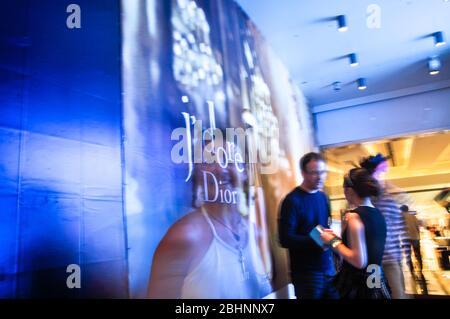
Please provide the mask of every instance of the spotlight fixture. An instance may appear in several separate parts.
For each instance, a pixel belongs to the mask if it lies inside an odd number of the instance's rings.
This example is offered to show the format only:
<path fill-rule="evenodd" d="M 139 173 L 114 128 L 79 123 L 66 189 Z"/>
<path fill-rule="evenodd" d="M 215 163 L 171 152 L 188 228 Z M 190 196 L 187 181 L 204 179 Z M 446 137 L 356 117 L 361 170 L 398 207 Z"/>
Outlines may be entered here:
<path fill-rule="evenodd" d="M 428 62 L 429 74 L 431 75 L 435 75 L 439 74 L 441 66 L 441 62 L 440 59 L 436 56 L 432 57 L 431 57 Z"/>
<path fill-rule="evenodd" d="M 437 31 L 439 32 L 435 32 L 433 35 L 436 47 L 444 46 L 446 43 L 444 39 L 444 36 L 442 31 Z"/>
<path fill-rule="evenodd" d="M 337 16 L 338 30 L 340 32 L 344 32 L 348 31 L 348 25 L 347 27 L 346 17 L 344 15 L 341 15 Z"/>
<path fill-rule="evenodd" d="M 349 54 L 350 65 L 351 67 L 355 67 L 359 65 L 358 59 L 356 53 L 353 53 Z"/>
<path fill-rule="evenodd" d="M 366 89 L 367 88 L 366 79 L 364 78 L 359 78 L 357 81 L 358 86 L 358 90 L 362 90 L 361 91 Z"/>
<path fill-rule="evenodd" d="M 334 82 L 332 85 L 334 90 L 336 91 L 340 91 L 342 87 L 342 83 L 338 81 Z"/>

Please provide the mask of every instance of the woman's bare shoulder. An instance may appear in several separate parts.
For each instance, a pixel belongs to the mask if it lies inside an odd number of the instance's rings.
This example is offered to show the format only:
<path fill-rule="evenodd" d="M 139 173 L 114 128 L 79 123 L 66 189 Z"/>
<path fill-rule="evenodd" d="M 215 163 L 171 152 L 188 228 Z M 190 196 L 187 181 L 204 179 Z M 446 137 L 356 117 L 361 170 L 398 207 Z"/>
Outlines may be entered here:
<path fill-rule="evenodd" d="M 359 215 L 359 214 L 353 211 L 350 211 L 345 214 L 345 220 L 347 224 L 349 224 L 350 227 L 363 227 L 363 224 Z"/>
<path fill-rule="evenodd" d="M 193 210 L 181 218 L 172 225 L 167 232 L 163 240 L 167 242 L 172 242 L 188 244 L 195 244 L 200 241 L 204 241 L 208 237 L 209 232 L 205 231 L 209 227 L 205 219 L 200 210 Z"/>
<path fill-rule="evenodd" d="M 359 217 L 358 213 L 352 210 L 348 210 L 350 211 L 345 212 L 344 218 L 345 216 L 345 221 L 347 221 L 347 222 L 351 219 L 359 218 Z"/>

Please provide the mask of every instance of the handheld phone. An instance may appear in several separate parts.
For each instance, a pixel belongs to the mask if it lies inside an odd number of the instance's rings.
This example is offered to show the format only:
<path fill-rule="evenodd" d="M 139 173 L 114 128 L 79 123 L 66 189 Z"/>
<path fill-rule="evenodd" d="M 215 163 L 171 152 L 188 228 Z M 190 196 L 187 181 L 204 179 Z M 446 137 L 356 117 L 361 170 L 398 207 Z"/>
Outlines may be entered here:
<path fill-rule="evenodd" d="M 309 234 L 309 235 L 316 243 L 318 245 L 325 250 L 326 246 L 321 237 L 321 235 L 324 231 L 324 227 L 320 225 L 317 225 Z"/>

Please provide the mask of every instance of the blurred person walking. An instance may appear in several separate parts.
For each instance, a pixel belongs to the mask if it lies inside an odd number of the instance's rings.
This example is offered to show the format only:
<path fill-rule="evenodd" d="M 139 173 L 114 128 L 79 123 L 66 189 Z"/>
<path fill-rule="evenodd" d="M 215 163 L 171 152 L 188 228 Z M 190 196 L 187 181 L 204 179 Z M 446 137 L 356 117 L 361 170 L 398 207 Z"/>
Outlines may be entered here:
<path fill-rule="evenodd" d="M 400 209 L 403 215 L 405 221 L 408 238 L 406 242 L 407 247 L 406 254 L 407 264 L 414 280 L 420 285 L 426 295 L 428 293 L 426 282 L 422 272 L 423 268 L 422 257 L 421 253 L 420 240 L 420 223 L 416 216 L 417 213 L 415 211 L 411 211 L 407 205 L 402 205 Z M 418 270 L 418 277 L 414 269 L 414 265 L 412 259 L 411 251 L 413 251 L 415 258 L 417 262 Z"/>
<path fill-rule="evenodd" d="M 402 261 L 403 251 L 402 246 L 407 237 L 406 231 L 406 227 L 404 219 L 399 208 L 402 203 L 398 202 L 400 198 L 393 195 L 394 191 L 400 193 L 392 184 L 385 182 L 385 176 L 389 169 L 388 158 L 379 153 L 375 156 L 370 156 L 364 159 L 360 163 L 361 167 L 367 169 L 380 185 L 380 194 L 372 200 L 375 207 L 381 211 L 385 218 L 387 226 L 387 235 L 382 264 L 382 267 L 390 287 L 393 299 L 409 299 L 405 292 L 405 284 L 402 266 Z"/>

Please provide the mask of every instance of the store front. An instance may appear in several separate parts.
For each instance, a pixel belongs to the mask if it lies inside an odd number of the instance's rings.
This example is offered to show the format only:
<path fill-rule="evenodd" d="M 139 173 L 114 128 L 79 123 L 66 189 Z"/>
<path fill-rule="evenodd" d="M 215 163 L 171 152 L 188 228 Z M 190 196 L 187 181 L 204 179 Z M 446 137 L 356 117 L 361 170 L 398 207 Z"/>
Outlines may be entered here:
<path fill-rule="evenodd" d="M 343 174 L 353 167 L 359 165 L 361 158 L 381 153 L 389 157 L 389 169 L 385 176 L 386 180 L 394 186 L 393 193 L 398 198 L 399 206 L 404 205 L 408 206 L 410 214 L 406 215 L 403 257 L 403 265 L 405 274 L 406 291 L 410 294 L 427 295 L 449 295 L 450 275 L 448 261 L 450 235 L 449 230 L 450 216 L 448 212 L 449 202 L 448 198 L 450 174 L 450 134 L 447 130 L 439 132 L 414 135 L 361 143 L 332 148 L 324 148 L 323 153 L 327 159 L 329 173 L 326 185 L 326 189 L 330 195 L 333 218 L 338 229 L 344 216 L 349 207 L 344 197 L 342 186 Z M 419 231 L 420 249 L 415 251 L 409 245 L 407 232 L 409 215 L 413 215 Z M 421 261 L 423 269 L 424 279 L 418 278 L 415 273 L 421 269 L 416 255 L 418 251 L 421 255 Z M 412 268 L 408 263 L 408 257 L 413 259 Z"/>

